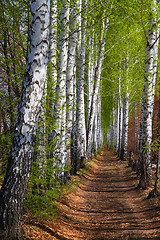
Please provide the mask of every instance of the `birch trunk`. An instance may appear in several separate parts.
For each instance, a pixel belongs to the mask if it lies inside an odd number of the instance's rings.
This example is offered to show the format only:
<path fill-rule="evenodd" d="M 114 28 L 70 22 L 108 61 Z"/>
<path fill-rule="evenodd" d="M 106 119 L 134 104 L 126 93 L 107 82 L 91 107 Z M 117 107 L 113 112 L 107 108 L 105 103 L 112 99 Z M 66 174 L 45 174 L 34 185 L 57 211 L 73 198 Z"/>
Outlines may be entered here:
<path fill-rule="evenodd" d="M 98 95 L 100 84 L 101 71 L 103 58 L 104 56 L 104 51 L 106 35 L 108 24 L 108 18 L 103 25 L 103 36 L 100 42 L 101 42 L 100 47 L 98 60 L 96 69 L 95 70 L 95 83 L 94 90 L 92 95 L 92 99 L 90 109 L 90 113 L 88 125 L 87 134 L 87 157 L 90 158 L 92 142 L 91 141 L 92 139 L 93 123 L 95 115 L 95 105 L 96 99 Z"/>
<path fill-rule="evenodd" d="M 70 166 L 71 156 L 71 149 L 72 133 L 74 125 L 75 117 L 75 108 L 76 104 L 74 103 L 75 99 L 76 87 L 76 67 L 75 63 L 76 51 L 77 35 L 76 28 L 76 16 L 75 18 L 76 12 L 76 7 L 75 4 L 72 10 L 71 20 L 72 20 L 71 30 L 71 34 L 68 52 L 68 62 L 66 80 L 66 90 L 67 96 L 66 101 L 67 105 L 66 120 L 66 134 L 67 154 L 67 164 L 68 168 Z"/>
<path fill-rule="evenodd" d="M 119 130 L 120 132 L 119 125 L 120 127 L 119 120 L 120 110 L 119 99 L 119 95 L 117 98 L 117 102 L 116 117 L 116 125 L 115 123 L 116 131 L 115 146 L 116 153 L 118 153 L 119 139 Z"/>
<path fill-rule="evenodd" d="M 113 110 L 113 123 L 114 135 L 113 139 L 115 152 L 116 150 L 117 152 L 117 144 L 118 138 L 119 124 L 119 117 L 118 112 L 119 110 L 117 105 L 117 101 L 115 101 L 115 106 Z"/>
<path fill-rule="evenodd" d="M 58 176 L 61 180 L 63 184 L 64 178 L 64 170 L 66 163 L 66 146 L 65 142 L 66 124 L 66 72 L 67 68 L 68 48 L 68 43 L 69 21 L 69 13 L 70 1 L 68 0 L 64 0 L 63 2 L 63 6 L 61 10 L 60 21 L 61 21 L 60 26 L 61 31 L 60 36 L 59 58 L 58 69 L 58 77 L 57 81 L 56 98 L 55 108 L 56 118 L 56 127 L 55 131 L 56 139 L 56 143 L 55 156 L 60 172 L 59 171 Z"/>
<path fill-rule="evenodd" d="M 93 132 L 93 137 L 92 142 L 93 140 L 92 147 L 92 151 L 93 155 L 95 155 L 97 151 L 98 147 L 97 138 L 97 114 L 96 114 L 94 119 Z"/>
<path fill-rule="evenodd" d="M 101 95 L 100 90 L 97 98 L 97 115 L 96 113 L 97 117 L 97 151 L 100 151 L 101 148 L 103 143 L 102 129 L 101 120 Z"/>
<path fill-rule="evenodd" d="M 73 92 L 74 96 L 73 101 L 73 114 L 72 133 L 72 137 L 71 154 L 71 158 L 72 168 L 71 172 L 72 174 L 76 174 L 77 172 L 77 163 L 78 157 L 77 159 L 77 154 L 78 148 L 77 150 L 78 142 L 78 120 L 77 95 L 77 85 L 76 76 L 74 79 Z M 78 65 L 80 57 L 81 39 L 81 14 L 82 4 L 82 0 L 77 0 L 76 5 L 76 22 L 78 30 L 77 33 L 77 40 L 76 44 L 77 56 L 78 59 L 77 64 L 75 68 L 75 72 L 78 68 L 77 65 Z"/>
<path fill-rule="evenodd" d="M 116 98 L 116 112 L 115 127 L 115 149 L 117 154 L 119 154 L 119 149 L 120 143 L 121 139 L 120 141 L 121 136 L 120 138 L 121 132 L 121 92 L 120 79 L 118 79 L 118 96 Z"/>
<path fill-rule="evenodd" d="M 128 126 L 129 104 L 129 94 L 126 92 L 125 94 L 124 92 L 123 108 L 123 115 L 122 130 L 121 151 L 120 157 L 122 161 L 125 161 L 127 156 L 127 152 L 128 138 Z"/>
<path fill-rule="evenodd" d="M 49 97 L 48 103 L 50 109 L 48 110 L 50 115 L 50 122 L 48 127 L 47 125 L 48 139 L 48 151 L 47 155 L 48 161 L 48 167 L 53 169 L 52 170 L 52 177 L 54 177 L 55 169 L 54 171 L 55 166 L 54 151 L 55 151 L 54 146 L 54 127 L 55 129 L 54 122 L 54 110 L 56 90 L 57 76 L 57 51 L 58 53 L 57 46 L 57 0 L 53 0 L 51 1 L 50 12 L 50 33 L 49 42 L 50 40 L 49 49 L 49 59 L 47 81 L 47 93 Z M 51 178 L 48 178 L 48 181 L 50 182 Z M 49 184 L 48 182 L 48 187 L 50 184 L 50 183 Z"/>
<path fill-rule="evenodd" d="M 91 103 L 92 97 L 94 86 L 94 39 L 92 35 L 92 39 L 90 36 L 89 42 L 89 46 L 91 46 L 89 50 L 88 57 L 88 69 L 87 86 L 87 130 L 88 128 L 89 119 L 90 115 Z"/>
<path fill-rule="evenodd" d="M 115 116 L 116 112 L 115 106 L 115 102 L 113 99 L 113 103 L 112 116 L 112 133 L 113 131 L 112 136 L 113 134 L 112 139 L 112 147 L 114 150 L 115 146 L 115 135 L 116 129 L 115 122 L 116 114 Z"/>
<path fill-rule="evenodd" d="M 34 1 L 31 2 L 31 15 L 30 38 L 30 48 L 26 70 L 23 83 L 22 91 L 19 103 L 12 148 L 8 164 L 6 173 L 0 194 L 0 235 L 1 239 L 21 239 L 22 237 L 23 207 L 29 178 L 31 170 L 33 156 L 37 125 L 44 85 L 47 70 L 48 58 L 48 51 L 49 43 L 48 39 L 49 35 L 49 16 L 50 2 L 45 0 Z"/>
<path fill-rule="evenodd" d="M 140 179 L 139 186 L 145 189 L 152 186 L 152 177 L 151 158 L 151 154 L 152 132 L 152 122 L 153 112 L 154 98 L 154 94 L 156 75 L 157 68 L 158 52 L 159 25 L 157 28 L 155 21 L 151 15 L 150 21 L 151 27 L 149 31 L 147 42 L 146 54 L 145 67 L 145 83 L 143 93 L 142 111 L 141 122 L 140 155 Z M 156 15 L 156 1 L 153 1 L 154 5 L 152 9 L 152 14 Z"/>
<path fill-rule="evenodd" d="M 47 89 L 51 98 L 50 105 L 51 111 L 53 112 L 54 109 L 54 103 L 53 99 L 55 96 L 56 91 L 57 75 L 57 0 L 53 0 L 51 1 L 50 12 L 50 28 L 49 47 L 49 60 L 48 69 L 49 69 L 48 73 L 48 77 L 47 81 L 48 85 Z M 54 114 L 52 112 L 52 115 Z"/>
<path fill-rule="evenodd" d="M 121 147 L 122 133 L 122 119 L 123 115 L 122 111 L 122 107 L 121 92 L 121 88 L 120 77 L 119 80 L 119 95 L 118 100 L 119 114 L 119 126 L 118 141 L 118 148 L 117 152 L 119 157 L 120 157 Z"/>
<path fill-rule="evenodd" d="M 138 153 L 138 149 L 139 137 L 139 130 L 138 132 L 139 128 L 139 118 L 138 109 L 138 105 L 136 102 L 135 107 L 135 115 L 134 119 L 135 129 L 135 153 L 137 154 Z"/>
<path fill-rule="evenodd" d="M 49 60 L 50 66 L 49 77 L 51 80 L 53 86 L 52 87 L 53 94 L 55 94 L 56 83 L 57 79 L 57 0 L 52 0 L 51 2 L 50 19 L 50 43 Z M 53 106 L 52 107 L 53 109 Z"/>
<path fill-rule="evenodd" d="M 77 0 L 77 25 L 78 29 L 77 34 L 77 49 L 78 55 L 77 53 L 78 57 L 78 61 L 80 58 L 80 50 L 81 46 L 82 34 L 82 0 Z"/>
<path fill-rule="evenodd" d="M 82 25 L 82 27 L 85 29 L 82 31 L 82 35 L 81 44 L 79 58 L 79 68 L 78 83 L 78 87 L 77 106 L 77 170 L 81 169 L 80 168 L 81 162 L 83 162 L 86 157 L 86 131 L 85 118 L 84 99 L 84 83 L 85 63 L 85 56 L 86 48 L 85 44 L 86 38 L 86 32 L 85 28 L 86 24 L 86 21 L 83 16 Z M 86 5 L 86 1 L 84 0 L 83 3 L 83 9 L 85 9 Z"/>
<path fill-rule="evenodd" d="M 109 149 L 112 149 L 113 147 L 113 135 L 114 137 L 113 130 L 113 125 L 112 116 L 110 116 L 111 120 L 110 121 L 109 130 L 107 134 L 107 140 Z M 113 115 L 113 112 L 112 113 Z"/>
<path fill-rule="evenodd" d="M 121 148 L 122 142 L 122 122 L 123 112 L 121 104 L 120 103 L 119 117 L 119 134 L 118 138 L 119 136 L 118 150 L 118 156 L 120 157 Z"/>
<path fill-rule="evenodd" d="M 72 124 L 71 141 L 71 166 L 72 164 L 71 174 L 76 174 L 77 158 L 77 121 L 76 123 L 77 119 L 77 114 L 76 110 L 77 100 L 77 91 L 76 93 L 77 88 L 76 84 L 77 84 L 76 80 L 76 76 L 74 79 L 73 86 L 73 104 L 72 119 L 73 119 Z M 75 68 L 75 76 L 76 74 L 76 66 Z"/>

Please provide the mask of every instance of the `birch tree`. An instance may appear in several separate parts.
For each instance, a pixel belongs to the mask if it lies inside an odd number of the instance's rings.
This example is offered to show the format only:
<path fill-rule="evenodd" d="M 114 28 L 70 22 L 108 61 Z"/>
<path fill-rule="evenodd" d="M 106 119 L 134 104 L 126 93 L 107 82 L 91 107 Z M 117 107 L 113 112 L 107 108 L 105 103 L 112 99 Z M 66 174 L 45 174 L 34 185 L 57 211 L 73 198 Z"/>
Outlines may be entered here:
<path fill-rule="evenodd" d="M 99 92 L 97 98 L 97 115 L 96 113 L 97 117 L 97 146 L 96 153 L 102 148 L 103 142 L 103 134 L 102 129 L 101 114 L 101 89 L 100 87 Z"/>
<path fill-rule="evenodd" d="M 151 13 L 149 21 L 150 23 L 150 27 L 147 40 L 146 54 L 145 65 L 145 81 L 143 93 L 142 110 L 141 118 L 140 143 L 140 179 L 139 186 L 145 189 L 152 186 L 152 178 L 151 155 L 152 132 L 152 130 L 153 104 L 154 106 L 154 94 L 156 77 L 157 67 L 158 54 L 159 24 L 159 22 L 157 26 L 157 21 L 160 19 L 155 19 L 157 9 L 158 5 L 157 1 L 153 0 L 152 5 Z"/>
<path fill-rule="evenodd" d="M 79 57 L 78 61 L 79 65 L 78 82 L 78 87 L 77 106 L 77 164 L 76 162 L 77 170 L 81 169 L 80 168 L 81 162 L 82 161 L 86 158 L 86 129 L 85 118 L 84 99 L 84 87 L 85 67 L 85 58 L 86 48 L 85 44 L 86 38 L 86 29 L 85 31 L 86 23 L 86 18 L 85 14 L 86 2 L 87 1 L 83 0 L 83 8 L 82 27 L 83 29 L 81 35 L 81 44 L 79 50 L 80 51 L 78 57 Z"/>
<path fill-rule="evenodd" d="M 47 137 L 46 146 L 45 146 L 47 150 L 47 167 L 49 168 L 50 174 L 46 173 L 49 175 L 47 178 L 48 183 L 47 184 L 49 187 L 51 181 L 54 179 L 55 167 L 56 166 L 55 162 L 54 153 L 55 149 L 54 148 L 55 144 L 54 133 L 55 126 L 54 117 L 54 111 L 56 94 L 57 74 L 57 68 L 58 48 L 58 42 L 57 44 L 58 34 L 57 28 L 58 22 L 58 17 L 57 0 L 52 0 L 50 6 L 50 26 L 49 47 L 49 59 L 48 68 L 47 81 L 46 85 L 47 85 L 46 103 L 43 108 L 46 108 L 46 131 Z M 48 172 L 47 168 L 45 172 Z"/>
<path fill-rule="evenodd" d="M 88 58 L 88 68 L 87 85 L 87 128 L 88 130 L 88 125 L 89 121 L 91 102 L 94 86 L 94 63 L 95 65 L 94 56 L 94 50 L 97 50 L 93 48 L 95 47 L 94 44 L 94 31 L 89 38 L 89 44 L 88 42 L 89 47 Z"/>
<path fill-rule="evenodd" d="M 128 138 L 128 131 L 129 113 L 129 91 L 128 87 L 129 81 L 129 75 L 128 70 L 129 72 L 129 66 L 128 68 L 129 63 L 128 56 L 126 60 L 125 62 L 124 77 L 125 78 L 124 81 L 123 92 L 123 110 L 122 127 L 122 133 L 121 146 L 121 150 L 120 157 L 123 162 L 123 160 L 125 161 L 127 156 L 127 152 Z M 128 55 L 128 53 L 126 54 Z"/>
<path fill-rule="evenodd" d="M 121 101 L 121 82 L 119 77 L 118 82 L 118 102 L 117 106 L 118 104 L 117 109 L 117 120 L 118 124 L 117 129 L 118 130 L 117 133 L 117 152 L 118 156 L 120 156 L 121 142 L 122 125 L 122 108 L 121 104 L 122 106 Z"/>
<path fill-rule="evenodd" d="M 68 0 L 69 1 L 64 0 L 63 2 L 62 0 L 63 7 L 61 8 L 60 21 L 60 27 L 61 31 L 60 36 L 59 54 L 58 71 L 57 83 L 56 94 L 56 100 L 54 108 L 55 110 L 55 139 L 56 143 L 55 150 L 55 158 L 57 162 L 58 166 L 61 170 L 62 171 L 58 173 L 59 177 L 62 181 L 63 183 L 64 179 L 64 170 L 66 162 L 65 163 L 66 153 L 65 135 L 66 131 L 66 72 L 67 68 L 68 48 L 68 39 L 69 23 L 69 19 L 70 1 Z"/>
<path fill-rule="evenodd" d="M 55 96 L 57 79 L 57 51 L 58 53 L 57 46 L 57 20 L 58 16 L 57 11 L 58 11 L 57 6 L 57 0 L 53 0 L 51 1 L 50 12 L 50 29 L 49 44 L 49 55 L 48 74 L 47 85 L 48 83 L 47 91 L 49 95 L 50 98 L 51 96 L 50 105 L 50 107 L 53 115 L 54 104 L 54 102 L 53 100 Z"/>
<path fill-rule="evenodd" d="M 129 113 L 129 98 L 128 93 L 124 93 L 123 106 L 123 114 L 122 129 L 122 133 L 121 148 L 121 152 L 120 156 L 121 160 L 126 160 L 127 155 L 127 151 L 128 137 L 128 129 Z"/>
<path fill-rule="evenodd" d="M 116 152 L 117 138 L 117 129 L 118 125 L 117 120 L 117 101 L 115 101 L 113 109 L 113 127 L 114 131 L 113 136 L 113 146 Z"/>
<path fill-rule="evenodd" d="M 95 70 L 94 88 L 93 92 L 92 97 L 90 108 L 90 113 L 88 121 L 87 138 L 87 153 L 89 158 L 90 158 L 91 150 L 92 142 L 91 144 L 92 138 L 93 124 L 95 113 L 95 109 L 96 99 L 98 96 L 99 91 L 100 87 L 100 81 L 101 73 L 102 63 L 104 55 L 104 50 L 106 35 L 108 24 L 108 19 L 107 17 L 104 23 L 103 21 L 103 29 L 102 38 L 100 41 L 100 47 L 98 59 L 97 66 Z"/>
<path fill-rule="evenodd" d="M 50 43 L 49 60 L 51 65 L 49 73 L 51 79 L 53 83 L 53 87 L 52 92 L 55 88 L 55 83 L 57 79 L 57 46 L 57 0 L 53 0 L 51 1 L 50 18 L 50 37 L 49 39 Z"/>
<path fill-rule="evenodd" d="M 30 38 L 30 45 L 27 65 L 18 109 L 18 113 L 16 121 L 13 143 L 5 177 L 3 183 L 0 193 L 0 233 L 1 239 L 22 239 L 22 233 L 23 209 L 24 202 L 28 181 L 30 175 L 32 163 L 36 130 L 43 91 L 45 78 L 46 76 L 48 60 L 48 49 L 49 43 L 48 39 L 49 35 L 49 18 L 50 2 L 45 0 L 37 1 L 31 1 L 31 15 Z"/>
<path fill-rule="evenodd" d="M 82 24 L 81 19 L 82 0 L 78 0 L 76 1 L 75 10 L 75 18 L 76 29 L 74 34 L 76 34 L 76 56 L 75 56 L 77 59 L 75 67 L 75 72 L 76 72 L 73 83 L 73 109 L 72 114 L 73 112 L 72 124 L 71 143 L 71 163 L 72 167 L 71 172 L 72 174 L 76 174 L 77 172 L 77 153 L 78 141 L 77 143 L 78 137 L 78 120 L 77 101 L 77 92 L 78 94 L 77 87 L 78 83 L 77 82 L 78 73 L 79 65 L 78 67 L 80 57 L 81 41 L 82 40 L 81 37 L 82 32 L 81 31 Z"/>
<path fill-rule="evenodd" d="M 67 66 L 66 83 L 66 102 L 67 106 L 66 117 L 66 136 L 67 154 L 66 158 L 67 164 L 68 168 L 69 167 L 71 163 L 71 143 L 73 147 L 73 144 L 74 141 L 72 135 L 75 124 L 76 119 L 75 117 L 76 101 L 75 103 L 76 97 L 76 56 L 77 36 L 77 27 L 76 22 L 77 24 L 77 19 L 76 15 L 77 13 L 76 9 L 77 7 L 75 2 L 71 13 L 71 22 L 72 20 L 71 26 L 70 39 L 68 51 L 68 62 Z"/>

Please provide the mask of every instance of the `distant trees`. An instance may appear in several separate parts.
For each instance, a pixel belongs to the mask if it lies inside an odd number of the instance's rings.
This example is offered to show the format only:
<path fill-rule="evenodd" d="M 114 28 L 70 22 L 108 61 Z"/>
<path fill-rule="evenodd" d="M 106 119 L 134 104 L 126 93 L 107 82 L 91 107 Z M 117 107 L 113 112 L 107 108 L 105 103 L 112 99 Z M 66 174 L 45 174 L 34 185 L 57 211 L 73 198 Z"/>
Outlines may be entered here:
<path fill-rule="evenodd" d="M 152 133 L 153 129 L 152 120 L 153 116 L 154 96 L 157 72 L 158 53 L 159 31 L 159 13 L 158 11 L 159 5 L 158 1 L 149 1 L 142 4 L 137 2 L 137 11 L 141 12 L 140 22 L 136 16 L 133 21 L 132 16 L 137 14 L 134 11 L 135 5 L 130 4 L 130 9 L 132 9 L 130 16 L 130 20 L 124 21 L 120 28 L 126 29 L 128 36 L 123 36 L 121 30 L 119 34 L 121 38 L 122 47 L 118 53 L 119 54 L 119 60 L 117 60 L 116 55 L 113 55 L 115 63 L 113 61 L 113 65 L 111 74 L 116 73 L 116 80 L 113 80 L 117 87 L 112 87 L 113 91 L 112 94 L 114 94 L 110 122 L 108 134 L 108 144 L 111 149 L 113 147 L 122 160 L 129 158 L 129 151 L 127 154 L 128 142 L 127 137 L 132 137 L 128 135 L 128 117 L 130 116 L 130 112 L 135 114 L 135 131 L 134 136 L 136 143 L 134 153 L 137 154 L 138 150 L 138 143 L 139 145 L 139 157 L 137 165 L 137 169 L 140 179 L 138 186 L 144 189 L 152 186 L 152 162 L 151 158 L 152 146 Z M 141 124 L 138 120 L 138 108 L 142 107 L 141 114 Z M 148 14 L 145 13 L 144 9 L 149 9 Z M 118 54 L 113 50 L 112 49 L 111 54 Z M 117 150 L 117 142 L 119 142 L 119 146 Z M 116 49 L 116 44 L 112 47 Z M 136 46 L 134 45 L 134 41 L 136 41 Z M 134 33 L 137 35 L 133 37 Z M 115 126 L 118 124 L 119 128 Z M 124 7 L 122 2 L 121 6 Z M 119 119 L 119 124 L 118 123 L 117 119 Z M 124 44 L 124 43 L 126 43 L 126 48 Z M 127 62 L 127 67 L 125 63 L 125 62 Z M 130 107 L 128 106 L 130 101 Z M 117 116 L 119 113 L 119 118 Z M 140 128 L 139 133 L 138 128 Z M 128 19 L 127 15 L 126 19 Z M 142 72 L 144 76 L 143 78 Z"/>

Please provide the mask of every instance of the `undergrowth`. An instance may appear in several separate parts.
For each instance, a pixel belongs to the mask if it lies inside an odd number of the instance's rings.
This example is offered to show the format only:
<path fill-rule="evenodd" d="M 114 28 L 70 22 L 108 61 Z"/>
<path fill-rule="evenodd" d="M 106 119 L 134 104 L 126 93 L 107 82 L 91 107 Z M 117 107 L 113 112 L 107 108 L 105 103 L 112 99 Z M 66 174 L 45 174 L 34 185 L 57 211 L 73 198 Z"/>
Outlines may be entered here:
<path fill-rule="evenodd" d="M 29 185 L 28 191 L 26 197 L 24 207 L 25 212 L 29 213 L 29 216 L 33 219 L 35 219 L 39 221 L 43 221 L 51 219 L 58 217 L 59 213 L 57 206 L 58 202 L 59 202 L 63 199 L 65 195 L 67 195 L 76 190 L 76 185 L 77 187 L 80 183 L 80 179 L 75 176 L 73 176 L 71 181 L 70 179 L 66 185 L 60 185 L 55 186 L 50 190 L 46 190 L 37 194 L 33 194 L 32 191 L 31 185 Z"/>
<path fill-rule="evenodd" d="M 31 218 L 34 218 L 38 220 L 44 219 L 43 220 L 55 217 L 59 214 L 58 213 L 56 205 L 57 205 L 56 203 L 61 196 L 61 189 L 59 186 L 59 188 L 48 190 L 44 193 L 42 195 L 38 194 L 32 194 L 29 190 L 26 196 L 25 203 L 25 211 L 29 212 Z"/>
<path fill-rule="evenodd" d="M 29 184 L 28 190 L 25 201 L 25 211 L 29 213 L 30 217 L 39 221 L 43 221 L 51 219 L 57 217 L 59 213 L 58 211 L 57 204 L 60 201 L 64 198 L 64 196 L 69 194 L 72 192 L 77 190 L 76 186 L 79 186 L 82 180 L 78 177 L 81 176 L 86 175 L 91 168 L 94 163 L 92 162 L 94 161 L 90 161 L 86 163 L 84 168 L 83 168 L 79 171 L 77 176 L 72 176 L 71 178 L 66 185 L 60 185 L 60 184 L 54 187 L 50 190 L 40 191 L 39 190 L 37 194 L 32 194 L 32 183 Z"/>
<path fill-rule="evenodd" d="M 77 172 L 77 175 L 80 176 L 84 176 L 88 175 L 88 173 L 91 169 L 94 164 L 95 163 L 91 160 L 87 162 L 84 167 L 80 169 L 81 170 Z"/>

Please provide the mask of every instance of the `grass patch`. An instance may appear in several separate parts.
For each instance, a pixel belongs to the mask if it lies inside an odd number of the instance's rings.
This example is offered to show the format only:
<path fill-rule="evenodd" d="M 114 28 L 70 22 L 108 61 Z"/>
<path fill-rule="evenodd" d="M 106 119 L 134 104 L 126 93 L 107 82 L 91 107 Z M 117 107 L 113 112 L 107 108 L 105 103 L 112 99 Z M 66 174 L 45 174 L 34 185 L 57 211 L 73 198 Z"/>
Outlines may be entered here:
<path fill-rule="evenodd" d="M 33 194 L 29 191 L 26 196 L 25 203 L 24 207 L 26 211 L 30 213 L 30 217 L 38 220 L 39 221 L 43 219 L 44 220 L 45 220 L 58 216 L 57 203 L 57 201 L 60 197 L 60 191 L 56 190 L 52 189 L 54 190 L 47 190 L 43 195 Z"/>
<path fill-rule="evenodd" d="M 63 198 L 64 196 L 69 194 L 75 191 L 77 191 L 77 187 L 81 184 L 81 179 L 78 177 L 80 176 L 74 175 L 72 177 L 71 175 L 71 180 L 65 185 L 63 187 L 60 198 Z"/>
<path fill-rule="evenodd" d="M 64 197 L 72 192 L 77 190 L 76 186 L 79 186 L 80 182 L 80 178 L 77 176 L 72 176 L 70 181 L 65 185 L 58 185 L 54 187 L 50 190 L 47 190 L 41 194 L 32 194 L 32 187 L 31 189 L 32 184 L 31 183 L 29 184 L 29 188 L 27 193 L 24 206 L 24 210 L 28 213 L 32 219 L 35 219 L 41 222 L 46 220 L 50 220 L 58 217 L 59 213 L 57 206 L 58 204 Z"/>
<path fill-rule="evenodd" d="M 92 161 L 88 161 L 85 165 L 85 169 L 87 170 L 91 170 L 91 169 L 94 165 L 95 164 L 94 161 L 90 160 Z"/>
<path fill-rule="evenodd" d="M 80 176 L 84 176 L 88 175 L 89 171 L 91 171 L 92 167 L 95 165 L 94 161 L 91 160 L 91 161 L 86 162 L 84 167 L 82 168 L 78 171 L 77 170 L 77 175 Z"/>
<path fill-rule="evenodd" d="M 80 176 L 86 176 L 87 174 L 88 173 L 84 170 L 81 170 L 77 172 L 77 175 Z"/>

